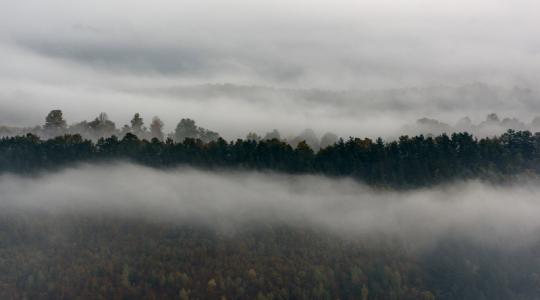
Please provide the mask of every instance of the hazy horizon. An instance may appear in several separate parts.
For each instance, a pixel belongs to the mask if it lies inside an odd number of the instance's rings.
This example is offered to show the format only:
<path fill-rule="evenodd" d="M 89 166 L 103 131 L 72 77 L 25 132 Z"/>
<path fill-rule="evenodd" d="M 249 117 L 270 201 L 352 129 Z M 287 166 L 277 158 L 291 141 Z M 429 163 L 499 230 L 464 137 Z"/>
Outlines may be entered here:
<path fill-rule="evenodd" d="M 540 0 L 153 0 L 1 0 L 0 19 L 0 299 L 242 299 L 273 300 L 278 299 L 527 300 L 540 298 Z"/>
<path fill-rule="evenodd" d="M 227 138 L 243 137 L 250 131 L 263 132 L 276 128 L 289 135 L 310 127 L 318 132 L 331 131 L 343 136 L 392 135 L 404 125 L 424 117 L 436 119 L 449 123 L 466 116 L 479 123 L 489 113 L 529 121 L 539 113 L 540 40 L 536 31 L 540 25 L 536 13 L 540 8 L 533 0 L 383 1 L 273 1 L 252 2 L 240 0 L 224 3 L 212 0 L 176 2 L 162 0 L 151 2 L 119 0 L 112 2 L 103 0 L 81 3 L 63 0 L 50 0 L 37 2 L 7 0 L 1 13 L 0 46 L 0 123 L 4 125 L 25 126 L 41 123 L 45 114 L 51 109 L 63 109 L 69 121 L 91 119 L 104 111 L 121 126 L 128 123 L 134 112 L 143 113 L 148 121 L 155 115 L 161 116 L 170 132 L 181 118 L 192 118 L 207 128 L 214 128 Z"/>

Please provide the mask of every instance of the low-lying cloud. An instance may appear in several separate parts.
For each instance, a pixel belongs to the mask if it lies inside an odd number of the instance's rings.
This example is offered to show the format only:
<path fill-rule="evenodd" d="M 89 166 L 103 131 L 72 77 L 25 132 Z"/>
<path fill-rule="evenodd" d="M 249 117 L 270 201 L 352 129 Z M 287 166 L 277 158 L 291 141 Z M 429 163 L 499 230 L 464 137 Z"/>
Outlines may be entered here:
<path fill-rule="evenodd" d="M 350 179 L 333 179 L 317 176 L 303 176 L 248 172 L 209 172 L 185 168 L 163 171 L 130 164 L 119 163 L 112 165 L 84 165 L 54 173 L 46 173 L 33 177 L 23 177 L 7 174 L 0 176 L 0 207 L 4 214 L 19 210 L 57 214 L 68 213 L 140 218 L 154 222 L 192 223 L 201 224 L 220 230 L 229 230 L 267 224 L 283 224 L 295 226 L 307 226 L 345 236 L 356 238 L 384 236 L 399 238 L 414 247 L 429 245 L 442 238 L 453 236 L 488 245 L 515 247 L 537 242 L 540 231 L 540 203 L 537 196 L 540 191 L 537 182 L 525 182 L 504 186 L 495 186 L 475 181 L 410 191 L 377 190 Z"/>
<path fill-rule="evenodd" d="M 163 0 L 149 2 L 132 0 L 77 2 L 62 0 L 6 0 L 0 14 L 0 125 L 31 126 L 40 122 L 51 109 L 62 108 L 69 122 L 92 119 L 104 110 L 120 125 L 126 124 L 135 112 L 143 113 L 148 121 L 156 114 L 164 120 L 168 130 L 172 130 L 181 118 L 191 117 L 205 127 L 218 129 L 227 138 L 243 137 L 250 131 L 264 132 L 276 128 L 287 135 L 296 134 L 306 128 L 312 128 L 321 134 L 329 130 L 341 136 L 392 136 L 404 125 L 424 116 L 451 123 L 467 115 L 477 123 L 489 113 L 530 121 L 539 111 L 540 40 L 538 33 L 538 2 L 531 0 L 390 1 L 386 0 L 290 1 L 203 0 L 178 2 Z M 237 89 L 233 94 L 213 84 L 229 83 Z M 470 89 L 470 83 L 485 82 L 483 87 Z M 263 89 L 250 89 L 254 85 Z"/>

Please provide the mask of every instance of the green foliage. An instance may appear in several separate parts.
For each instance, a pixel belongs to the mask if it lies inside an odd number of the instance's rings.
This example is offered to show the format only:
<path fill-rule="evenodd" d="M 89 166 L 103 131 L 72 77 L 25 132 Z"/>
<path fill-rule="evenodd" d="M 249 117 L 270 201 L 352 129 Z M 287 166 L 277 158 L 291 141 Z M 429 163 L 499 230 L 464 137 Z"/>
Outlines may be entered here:
<path fill-rule="evenodd" d="M 353 239 L 336 236 L 327 232 L 301 226 L 261 224 L 248 226 L 225 233 L 196 223 L 185 224 L 145 221 L 141 219 L 102 214 L 98 215 L 65 213 L 59 214 L 40 212 L 11 212 L 1 211 L 0 219 L 0 299 L 352 299 L 392 299 L 413 300 L 456 299 L 473 300 L 540 299 L 539 244 L 520 250 L 504 250 L 471 244 L 461 239 L 448 238 L 421 253 L 409 251 L 401 242 L 378 239 Z"/>
<path fill-rule="evenodd" d="M 0 212 L 0 275 L 0 299 L 217 299 L 360 299 L 369 292 L 369 299 L 419 299 L 419 294 L 430 291 L 423 284 L 422 274 L 414 259 L 393 243 L 370 248 L 368 243 L 355 242 L 307 228 L 273 225 L 254 226 L 227 234 L 196 224 L 165 224 L 115 216 L 57 215 L 22 213 L 16 215 Z M 356 270 L 363 270 L 357 279 L 350 276 Z"/>

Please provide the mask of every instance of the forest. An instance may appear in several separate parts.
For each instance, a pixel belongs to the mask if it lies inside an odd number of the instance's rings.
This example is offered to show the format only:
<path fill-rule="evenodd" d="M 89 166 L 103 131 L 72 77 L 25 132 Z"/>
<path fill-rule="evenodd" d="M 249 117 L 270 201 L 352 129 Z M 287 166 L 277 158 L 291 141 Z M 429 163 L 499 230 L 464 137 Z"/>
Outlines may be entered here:
<path fill-rule="evenodd" d="M 387 300 L 480 299 L 540 299 L 539 241 L 526 234 L 537 234 L 536 207 L 517 197 L 514 211 L 509 199 L 528 189 L 526 184 L 515 192 L 508 191 L 500 202 L 485 191 L 526 179 L 535 182 L 540 172 L 540 134 L 510 129 L 502 135 L 479 138 L 467 132 L 433 135 L 402 136 L 395 140 L 350 137 L 345 139 L 329 134 L 316 144 L 312 139 L 299 137 L 292 142 L 284 139 L 275 130 L 262 137 L 252 132 L 244 139 L 226 141 L 216 132 L 200 127 L 191 119 L 182 119 L 170 135 L 163 134 L 163 123 L 156 117 L 146 129 L 139 113 L 119 131 L 104 113 L 93 121 L 67 125 L 60 110 L 52 110 L 42 126 L 3 135 L 0 142 L 0 298 L 5 299 L 313 299 Z M 405 205 L 428 196 L 430 202 L 411 207 L 415 213 L 407 216 L 408 206 L 394 208 L 405 213 L 400 218 L 401 235 L 382 225 L 378 228 L 370 217 L 388 216 L 387 197 Z M 474 214 L 473 204 L 479 212 L 489 211 L 479 199 L 490 198 L 498 224 L 482 213 Z M 430 211 L 423 206 L 458 203 L 462 195 L 466 206 Z M 186 169 L 216 174 L 183 178 Z M 484 184 L 481 189 L 456 183 L 476 180 Z M 516 247 L 509 247 L 504 240 L 525 233 L 525 237 L 516 239 Z M 447 230 L 437 229 L 439 220 L 450 219 Z M 423 237 L 422 227 L 433 227 L 436 232 Z M 523 207 L 529 212 L 518 225 L 514 216 L 521 216 Z M 446 200 L 442 197 L 462 190 L 464 194 Z M 359 216 L 347 223 L 347 209 Z M 435 194 L 419 195 L 423 189 L 434 189 Z M 454 192 L 438 187 L 456 185 Z M 348 207 L 349 200 L 361 206 Z M 252 191 L 245 195 L 236 193 L 242 190 Z M 368 220 L 362 223 L 361 211 Z M 327 215 L 336 210 L 334 219 Z M 274 182 L 268 187 L 261 183 Z"/>
<path fill-rule="evenodd" d="M 395 215 L 388 212 L 385 203 L 393 195 L 340 183 L 335 190 L 322 178 L 313 182 L 288 177 L 285 184 L 270 176 L 223 174 L 201 173 L 168 172 L 137 166 L 80 168 L 62 173 L 47 173 L 33 178 L 3 177 L 0 186 L 0 282 L 0 299 L 11 299 L 329 299 L 366 300 L 370 299 L 407 300 L 460 299 L 471 300 L 486 299 L 536 299 L 540 298 L 539 277 L 538 205 L 525 205 L 535 199 L 539 189 L 525 186 L 502 191 L 490 186 L 458 186 L 448 199 L 441 190 L 429 195 L 430 202 L 416 201 L 424 196 L 418 191 L 410 197 L 397 197 L 394 209 L 404 213 Z M 439 229 L 439 221 L 446 219 L 452 220 L 449 230 Z M 383 226 L 393 216 L 401 225 Z M 426 229 L 435 229 L 432 235 L 422 236 Z M 300 189 L 299 193 L 288 194 L 289 189 Z M 429 210 L 430 205 L 436 205 L 437 210 Z M 394 230 L 404 230 L 401 236 Z M 463 198 L 463 206 L 456 204 Z"/>
<path fill-rule="evenodd" d="M 146 222 L 136 219 L 123 219 L 111 216 L 99 216 L 24 214 L 9 217 L 2 212 L 1 225 L 0 266 L 3 271 L 0 275 L 0 296 L 4 299 L 196 299 L 397 299 L 423 300 L 444 299 L 538 299 L 538 260 L 530 260 L 539 252 L 527 250 L 511 253 L 467 244 L 456 239 L 443 242 L 436 248 L 420 256 L 411 253 L 398 243 L 353 241 L 308 228 L 298 228 L 283 226 L 253 226 L 231 236 L 220 234 L 206 228 Z"/>
<path fill-rule="evenodd" d="M 91 0 L 0 0 L 0 300 L 491 300 L 540 300 L 540 0 L 185 0 Z"/>
<path fill-rule="evenodd" d="M 480 179 L 499 181 L 521 175 L 537 175 L 540 171 L 540 134 L 527 131 L 515 131 L 511 129 L 499 136 L 478 138 L 466 132 L 428 136 L 421 135 L 400 137 L 396 140 L 388 141 L 377 139 L 350 137 L 346 140 L 326 137 L 325 144 L 318 149 L 298 137 L 296 146 L 281 139 L 278 131 L 271 132 L 263 138 L 251 132 L 247 138 L 228 142 L 220 137 L 218 133 L 196 126 L 194 120 L 182 119 L 174 132 L 166 139 L 162 132 L 162 122 L 154 117 L 150 131 L 146 130 L 139 114 L 135 114 L 130 126 L 125 125 L 120 138 L 115 133 L 115 125 L 103 114 L 88 124 L 89 128 L 98 128 L 91 131 L 85 130 L 86 135 L 94 132 L 94 139 L 86 138 L 80 133 L 68 132 L 61 110 L 54 110 L 47 116 L 45 125 L 40 129 L 42 135 L 51 137 L 42 139 L 35 133 L 3 137 L 0 141 L 0 172 L 30 173 L 40 170 L 58 169 L 69 164 L 126 160 L 157 168 L 169 168 L 184 165 L 207 169 L 229 169 L 269 171 L 297 174 L 319 174 L 334 177 L 348 176 L 373 185 L 406 188 L 426 186 L 459 180 Z"/>

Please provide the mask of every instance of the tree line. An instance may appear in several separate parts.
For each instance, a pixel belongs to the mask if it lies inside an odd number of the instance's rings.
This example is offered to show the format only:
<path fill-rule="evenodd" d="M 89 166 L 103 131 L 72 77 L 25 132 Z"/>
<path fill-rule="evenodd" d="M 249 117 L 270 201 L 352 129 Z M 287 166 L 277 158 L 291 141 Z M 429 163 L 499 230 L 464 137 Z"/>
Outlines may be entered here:
<path fill-rule="evenodd" d="M 181 120 L 175 131 L 182 140 L 169 137 L 163 140 L 156 137 L 149 139 L 137 137 L 139 124 L 136 118 L 132 122 L 132 129 L 121 138 L 115 135 L 100 138 L 95 142 L 78 134 L 66 134 L 43 140 L 33 133 L 0 138 L 0 172 L 30 173 L 39 169 L 57 168 L 75 162 L 106 161 L 124 159 L 152 167 L 172 167 L 182 165 L 211 169 L 267 170 L 297 174 L 321 174 L 329 176 L 350 176 L 374 185 L 405 187 L 414 187 L 440 183 L 458 179 L 480 178 L 499 179 L 522 174 L 538 174 L 540 170 L 540 133 L 510 130 L 499 136 L 478 139 L 466 132 L 433 136 L 402 136 L 396 140 L 387 142 L 380 139 L 358 138 L 340 139 L 330 145 L 315 151 L 305 141 L 301 141 L 294 147 L 278 138 L 264 139 L 247 138 L 229 142 L 218 136 L 208 140 L 203 137 L 209 131 L 196 127 L 194 121 L 187 119 Z M 43 127 L 47 130 L 56 130 L 65 125 L 54 118 Z"/>
<path fill-rule="evenodd" d="M 25 135 L 31 133 L 43 139 L 47 139 L 67 134 L 79 134 L 85 139 L 96 141 L 100 138 L 106 138 L 114 135 L 121 138 L 128 133 L 132 133 L 141 139 L 151 140 L 153 137 L 162 140 L 170 139 L 177 142 L 180 142 L 187 138 L 199 139 L 205 143 L 216 140 L 221 136 L 217 132 L 198 126 L 195 121 L 189 118 L 182 118 L 175 126 L 174 131 L 167 133 L 164 132 L 164 122 L 157 116 L 153 117 L 150 124 L 147 127 L 143 118 L 140 113 L 135 113 L 129 123 L 118 128 L 105 112 L 101 113 L 91 121 L 85 120 L 68 125 L 61 110 L 51 110 L 45 118 L 45 124 L 32 127 L 20 127 L 0 126 L 0 137 L 10 136 Z M 338 136 L 334 133 L 326 132 L 320 140 L 312 129 L 306 129 L 297 136 L 282 138 L 280 133 L 276 128 L 262 136 L 254 132 L 250 132 L 246 135 L 246 139 L 251 140 L 265 140 L 276 139 L 286 141 L 292 145 L 296 145 L 301 141 L 305 140 L 313 149 L 318 149 L 333 144 L 338 140 Z"/>
<path fill-rule="evenodd" d="M 534 117 L 531 122 L 525 122 L 519 119 L 506 117 L 501 119 L 496 113 L 491 113 L 487 115 L 485 120 L 475 124 L 469 117 L 463 117 L 458 122 L 453 125 L 435 119 L 425 118 L 418 119 L 415 124 L 409 124 L 405 126 L 402 131 L 404 134 L 411 133 L 438 134 L 454 132 L 469 132 L 476 136 L 488 136 L 502 134 L 508 129 L 521 130 L 529 130 L 533 132 L 540 131 L 540 116 Z"/>
<path fill-rule="evenodd" d="M 168 138 L 178 141 L 188 138 L 200 139 L 205 142 L 215 140 L 219 137 L 219 133 L 197 126 L 194 120 L 188 119 L 181 119 L 174 131 L 166 135 L 163 130 L 164 122 L 157 116 L 153 117 L 149 127 L 146 127 L 144 120 L 139 113 L 135 113 L 129 124 L 126 124 L 120 128 L 117 128 L 115 122 L 109 119 L 107 113 L 102 112 L 92 121 L 83 121 L 68 125 L 61 110 L 53 110 L 48 113 L 45 119 L 43 126 L 36 126 L 28 128 L 20 128 L 16 127 L 0 126 L 0 136 L 13 136 L 30 133 L 45 139 L 67 134 L 80 134 L 83 138 L 95 141 L 101 138 L 110 137 L 114 135 L 122 137 L 129 133 L 136 135 L 142 139 L 149 139 L 156 138 L 161 140 Z"/>

